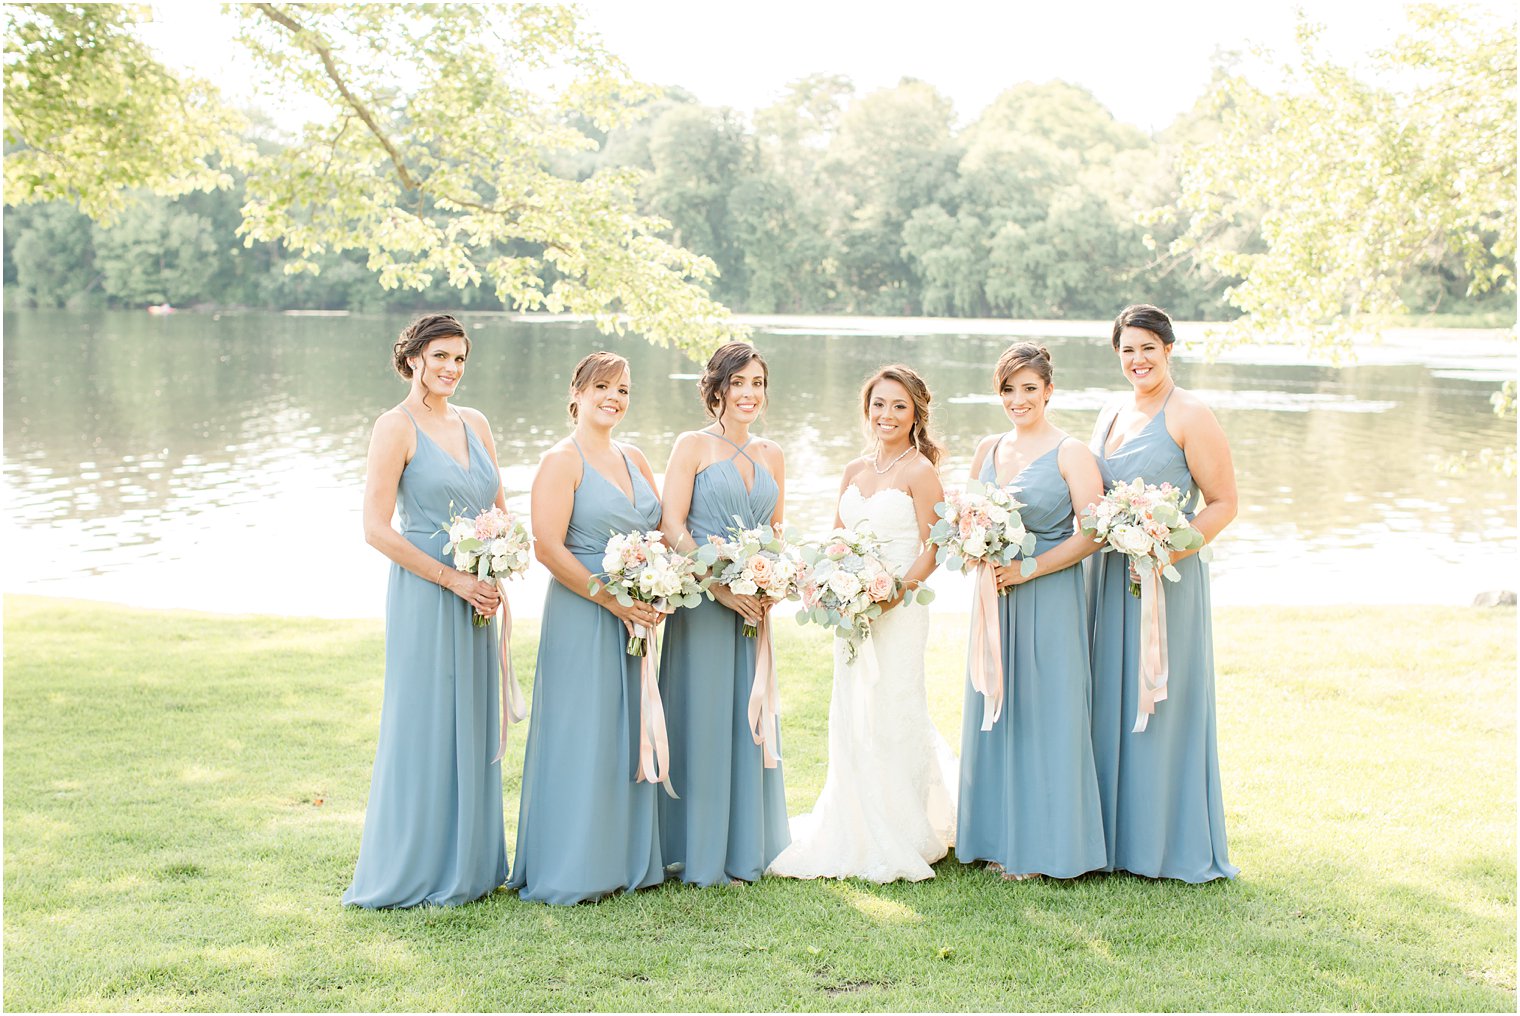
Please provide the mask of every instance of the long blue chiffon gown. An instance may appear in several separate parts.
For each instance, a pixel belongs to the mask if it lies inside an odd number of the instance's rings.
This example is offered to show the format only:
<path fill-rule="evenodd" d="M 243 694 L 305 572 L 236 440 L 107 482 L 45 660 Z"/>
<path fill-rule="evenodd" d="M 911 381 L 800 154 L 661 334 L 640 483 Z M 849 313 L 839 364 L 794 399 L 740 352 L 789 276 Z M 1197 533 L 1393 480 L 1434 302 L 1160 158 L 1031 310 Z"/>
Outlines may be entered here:
<path fill-rule="evenodd" d="M 755 672 L 756 639 L 743 636 L 743 617 L 721 604 L 704 600 L 698 607 L 680 610 L 667 621 L 660 680 L 672 750 L 671 775 L 679 800 L 660 794 L 658 808 L 663 859 L 686 881 L 706 886 L 732 880 L 756 881 L 790 840 L 781 764 L 766 770 L 761 747 L 755 744 L 748 724 L 748 701 Z M 769 522 L 779 497 L 778 485 L 765 467 L 736 445 L 734 454 L 699 471 L 694 479 L 686 526 L 698 545 L 738 524 L 751 529 Z M 753 485 L 748 490 L 734 460 L 742 454 L 753 465 Z"/>
<path fill-rule="evenodd" d="M 1089 650 L 1082 568 L 1069 567 L 1013 587 L 998 599 L 1005 697 L 1002 714 L 990 731 L 982 731 L 983 699 L 967 680 L 964 706 L 956 852 L 960 861 L 992 860 L 1011 873 L 1038 873 L 1065 878 L 1102 868 L 1107 860 L 1091 735 Z M 1020 511 L 1025 527 L 1036 536 L 1035 553 L 1043 553 L 1073 533 L 1074 512 L 1067 483 L 1058 466 L 1059 445 L 1025 467 L 1010 483 L 1025 506 Z M 995 445 L 978 479 L 995 484 Z"/>
<path fill-rule="evenodd" d="M 461 904 L 494 891 L 507 877 L 500 763 L 492 763 L 500 734 L 499 671 L 495 626 L 475 628 L 470 605 L 445 588 L 392 563 L 387 597 L 385 677 L 380 731 L 359 857 L 352 884 L 342 897 L 343 903 L 371 908 Z M 480 511 L 493 505 L 501 481 L 487 450 L 461 418 L 470 451 L 466 468 L 417 427 L 417 449 L 398 482 L 397 505 L 404 537 L 448 568 L 453 566 L 443 553 L 451 513 Z"/>
<path fill-rule="evenodd" d="M 1140 600 L 1128 592 L 1127 560 L 1119 553 L 1104 551 L 1090 558 L 1089 593 L 1093 671 L 1093 743 L 1103 809 L 1109 869 L 1199 883 L 1239 874 L 1228 858 L 1216 735 L 1215 688 L 1208 564 L 1195 554 L 1176 564 L 1181 581 L 1164 581 L 1168 666 L 1167 698 L 1157 703 L 1145 732 L 1133 733 L 1137 712 Z M 1182 451 L 1166 430 L 1165 403 L 1144 429 L 1109 456 L 1104 450 L 1115 417 L 1109 412 L 1098 423 L 1092 445 L 1107 486 L 1140 478 L 1153 485 L 1168 482 L 1185 491 L 1185 505 L 1195 503 L 1197 488 Z"/>
<path fill-rule="evenodd" d="M 553 580 L 545 597 L 522 782 L 516 856 L 509 884 L 523 899 L 563 905 L 598 899 L 616 891 L 659 884 L 664 878 L 656 820 L 655 784 L 635 781 L 639 748 L 640 658 L 627 655 L 628 631 L 618 616 Z M 653 530 L 660 524 L 661 506 L 654 491 L 624 452 L 623 458 L 634 492 L 633 500 L 582 458 L 583 467 L 564 544 L 593 575 L 601 574 L 605 547 L 612 534 Z"/>

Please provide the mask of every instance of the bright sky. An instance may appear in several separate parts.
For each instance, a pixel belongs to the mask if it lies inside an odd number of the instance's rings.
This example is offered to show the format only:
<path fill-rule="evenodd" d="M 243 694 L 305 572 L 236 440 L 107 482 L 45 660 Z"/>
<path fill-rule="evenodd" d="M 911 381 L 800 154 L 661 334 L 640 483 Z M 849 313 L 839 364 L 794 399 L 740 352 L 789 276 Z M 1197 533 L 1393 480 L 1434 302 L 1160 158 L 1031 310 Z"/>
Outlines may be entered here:
<path fill-rule="evenodd" d="M 953 99 L 960 122 L 970 122 L 1000 91 L 1023 81 L 1065 80 L 1088 88 L 1117 118 L 1147 130 L 1160 130 L 1193 104 L 1209 80 L 1216 51 L 1245 50 L 1257 43 L 1284 55 L 1293 49 L 1296 8 L 1325 26 L 1324 46 L 1341 61 L 1355 63 L 1396 37 L 1403 24 L 1403 4 L 1394 0 L 1245 0 L 1127 0 L 969 2 L 965 0 L 758 0 L 752 3 L 711 0 L 581 0 L 589 21 L 642 81 L 684 87 L 705 104 L 730 106 L 746 114 L 773 102 L 789 82 L 814 71 L 849 76 L 860 93 L 895 84 L 903 75 L 925 80 Z M 248 94 L 242 83 L 251 68 L 231 41 L 229 23 L 212 5 L 192 0 L 153 4 L 160 20 L 149 36 L 171 62 L 190 67 L 238 99 Z M 1505 0 L 1482 0 L 1483 9 L 1505 10 Z"/>

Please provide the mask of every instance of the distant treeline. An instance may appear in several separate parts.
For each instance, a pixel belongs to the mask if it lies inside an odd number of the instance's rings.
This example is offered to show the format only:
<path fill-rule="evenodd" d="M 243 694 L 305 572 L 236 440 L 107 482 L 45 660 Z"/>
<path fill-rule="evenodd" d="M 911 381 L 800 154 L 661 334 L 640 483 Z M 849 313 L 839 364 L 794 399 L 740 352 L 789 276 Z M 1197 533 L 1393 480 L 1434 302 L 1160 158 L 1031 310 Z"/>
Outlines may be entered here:
<path fill-rule="evenodd" d="M 1166 257 L 1166 245 L 1179 228 L 1162 214 L 1176 199 L 1173 152 L 1212 129 L 1205 113 L 1187 114 L 1155 138 L 1117 121 L 1084 89 L 1058 82 L 1009 88 L 969 125 L 957 131 L 950 101 L 928 84 L 910 80 L 857 98 L 844 77 L 816 76 L 795 82 L 782 100 L 746 119 L 733 110 L 708 107 L 675 90 L 653 103 L 642 121 L 606 134 L 578 125 L 601 145 L 555 171 L 578 178 L 615 166 L 645 170 L 639 198 L 645 210 L 671 222 L 671 239 L 717 263 L 713 295 L 735 310 L 756 313 L 831 313 L 1103 319 L 1132 298 L 1159 303 L 1181 318 L 1210 320 L 1234 316 L 1221 297 L 1233 280 Z M 491 289 L 457 290 L 441 280 L 425 291 L 384 291 L 358 251 L 320 257 L 321 273 L 287 275 L 283 250 L 267 243 L 246 248 L 237 236 L 243 188 L 166 199 L 148 195 L 108 229 L 61 203 L 4 209 L 4 280 L 13 302 L 39 307 L 140 306 L 154 304 L 371 310 L 501 306 Z M 1458 272 L 1432 269 L 1410 280 L 1415 305 L 1448 309 L 1460 304 L 1466 281 Z M 1254 230 L 1242 230 L 1236 241 L 1245 252 L 1260 242 Z"/>

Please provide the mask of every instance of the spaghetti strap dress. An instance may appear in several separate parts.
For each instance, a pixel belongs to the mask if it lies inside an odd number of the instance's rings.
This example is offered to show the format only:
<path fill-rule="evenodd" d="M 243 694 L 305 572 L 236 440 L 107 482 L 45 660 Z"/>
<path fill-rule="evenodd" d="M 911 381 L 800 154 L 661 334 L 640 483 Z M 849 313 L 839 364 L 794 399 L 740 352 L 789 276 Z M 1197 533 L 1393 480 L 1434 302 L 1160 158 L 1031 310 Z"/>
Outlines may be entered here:
<path fill-rule="evenodd" d="M 1009 588 L 999 599 L 1004 703 L 1002 715 L 989 731 L 981 731 L 982 697 L 967 680 L 964 706 L 956 852 L 960 861 L 986 860 L 998 863 L 1009 873 L 1038 873 L 1065 879 L 1105 867 L 1106 852 L 1090 726 L 1091 675 L 1082 569 L 1074 565 Z M 1059 469 L 1059 445 L 1030 463 L 1011 482 L 1025 527 L 1036 536 L 1036 555 L 1070 538 L 1075 520 L 1069 487 Z M 979 480 L 996 483 L 996 445 L 984 464 Z"/>
<path fill-rule="evenodd" d="M 516 854 L 509 885 L 524 899 L 563 905 L 595 900 L 617 891 L 656 885 L 665 879 L 656 825 L 655 784 L 635 781 L 639 743 L 640 659 L 626 654 L 627 629 L 616 615 L 556 581 L 551 582 L 544 601 L 520 799 Z M 582 470 L 564 545 L 594 575 L 601 573 L 604 550 L 611 534 L 657 529 L 662 511 L 658 499 L 641 472 L 623 455 L 634 498 L 594 469 L 581 452 Z"/>
<path fill-rule="evenodd" d="M 471 606 L 454 593 L 393 563 L 390 572 L 386 609 L 384 693 L 379 736 L 358 862 L 342 903 L 371 908 L 461 904 L 493 892 L 507 877 L 500 762 L 492 762 L 501 734 L 496 626 L 474 627 Z M 451 514 L 478 512 L 493 505 L 501 482 L 487 449 L 461 417 L 470 457 L 464 466 L 431 439 L 413 420 L 417 450 L 402 472 L 397 489 L 397 508 L 404 537 L 445 567 L 453 568 L 443 551 Z"/>
<path fill-rule="evenodd" d="M 1103 811 L 1109 869 L 1198 883 L 1237 876 L 1239 869 L 1229 862 L 1217 747 L 1214 668 L 1208 563 L 1195 554 L 1175 564 L 1181 581 L 1164 583 L 1168 666 L 1167 699 L 1158 702 L 1144 732 L 1134 732 L 1138 700 L 1137 676 L 1140 638 L 1140 600 L 1129 593 L 1126 558 L 1106 550 L 1093 556 L 1088 574 L 1093 684 L 1093 745 Z M 1098 420 L 1092 446 L 1107 486 L 1142 478 L 1148 485 L 1169 482 L 1185 492 L 1184 505 L 1193 507 L 1199 495 L 1183 451 L 1167 431 L 1166 402 L 1142 431 L 1110 454 L 1105 451 L 1115 414 L 1111 409 Z"/>

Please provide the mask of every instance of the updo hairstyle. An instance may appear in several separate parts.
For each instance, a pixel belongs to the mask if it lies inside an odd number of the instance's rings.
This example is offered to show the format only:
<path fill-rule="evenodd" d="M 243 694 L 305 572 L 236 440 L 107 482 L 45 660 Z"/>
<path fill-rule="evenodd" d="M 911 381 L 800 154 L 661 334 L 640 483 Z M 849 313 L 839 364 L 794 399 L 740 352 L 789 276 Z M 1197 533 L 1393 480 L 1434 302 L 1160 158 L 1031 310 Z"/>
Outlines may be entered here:
<path fill-rule="evenodd" d="M 1053 371 L 1050 354 L 1046 347 L 1027 341 L 1014 344 L 1006 349 L 1001 355 L 994 369 L 994 392 L 1000 392 L 1008 381 L 1022 369 L 1031 369 L 1039 376 L 1047 387 L 1053 384 Z"/>
<path fill-rule="evenodd" d="M 913 423 L 910 428 L 909 441 L 936 468 L 943 453 L 943 447 L 933 439 L 930 429 L 930 406 L 932 396 L 925 382 L 915 371 L 905 365 L 894 364 L 880 368 L 866 380 L 861 390 L 861 402 L 865 429 L 868 439 L 873 437 L 869 422 L 871 391 L 880 381 L 887 380 L 898 382 L 908 393 L 914 409 Z"/>
<path fill-rule="evenodd" d="M 711 356 L 698 383 L 699 391 L 705 412 L 711 418 L 721 421 L 721 412 L 731 377 L 752 362 L 758 362 L 765 373 L 765 383 L 768 391 L 768 364 L 755 348 L 747 342 L 735 341 L 721 347 Z"/>
<path fill-rule="evenodd" d="M 1147 304 L 1134 304 L 1123 309 L 1115 319 L 1112 332 L 1112 345 L 1115 350 L 1119 349 L 1121 332 L 1128 326 L 1147 330 L 1158 336 L 1166 347 L 1170 347 L 1176 342 L 1171 319 L 1166 312 L 1157 307 Z"/>
<path fill-rule="evenodd" d="M 400 337 L 393 347 L 393 367 L 404 380 L 411 381 L 414 371 L 408 359 L 421 355 L 432 340 L 457 336 L 465 340 L 467 357 L 471 347 L 470 338 L 461 324 L 452 314 L 428 314 L 417 317 L 400 333 Z"/>
<path fill-rule="evenodd" d="M 574 370 L 569 388 L 568 413 L 572 422 L 578 422 L 578 408 L 575 402 L 578 396 L 599 381 L 616 382 L 628 368 L 628 361 L 620 355 L 606 351 L 597 351 L 587 355 L 578 362 Z"/>

